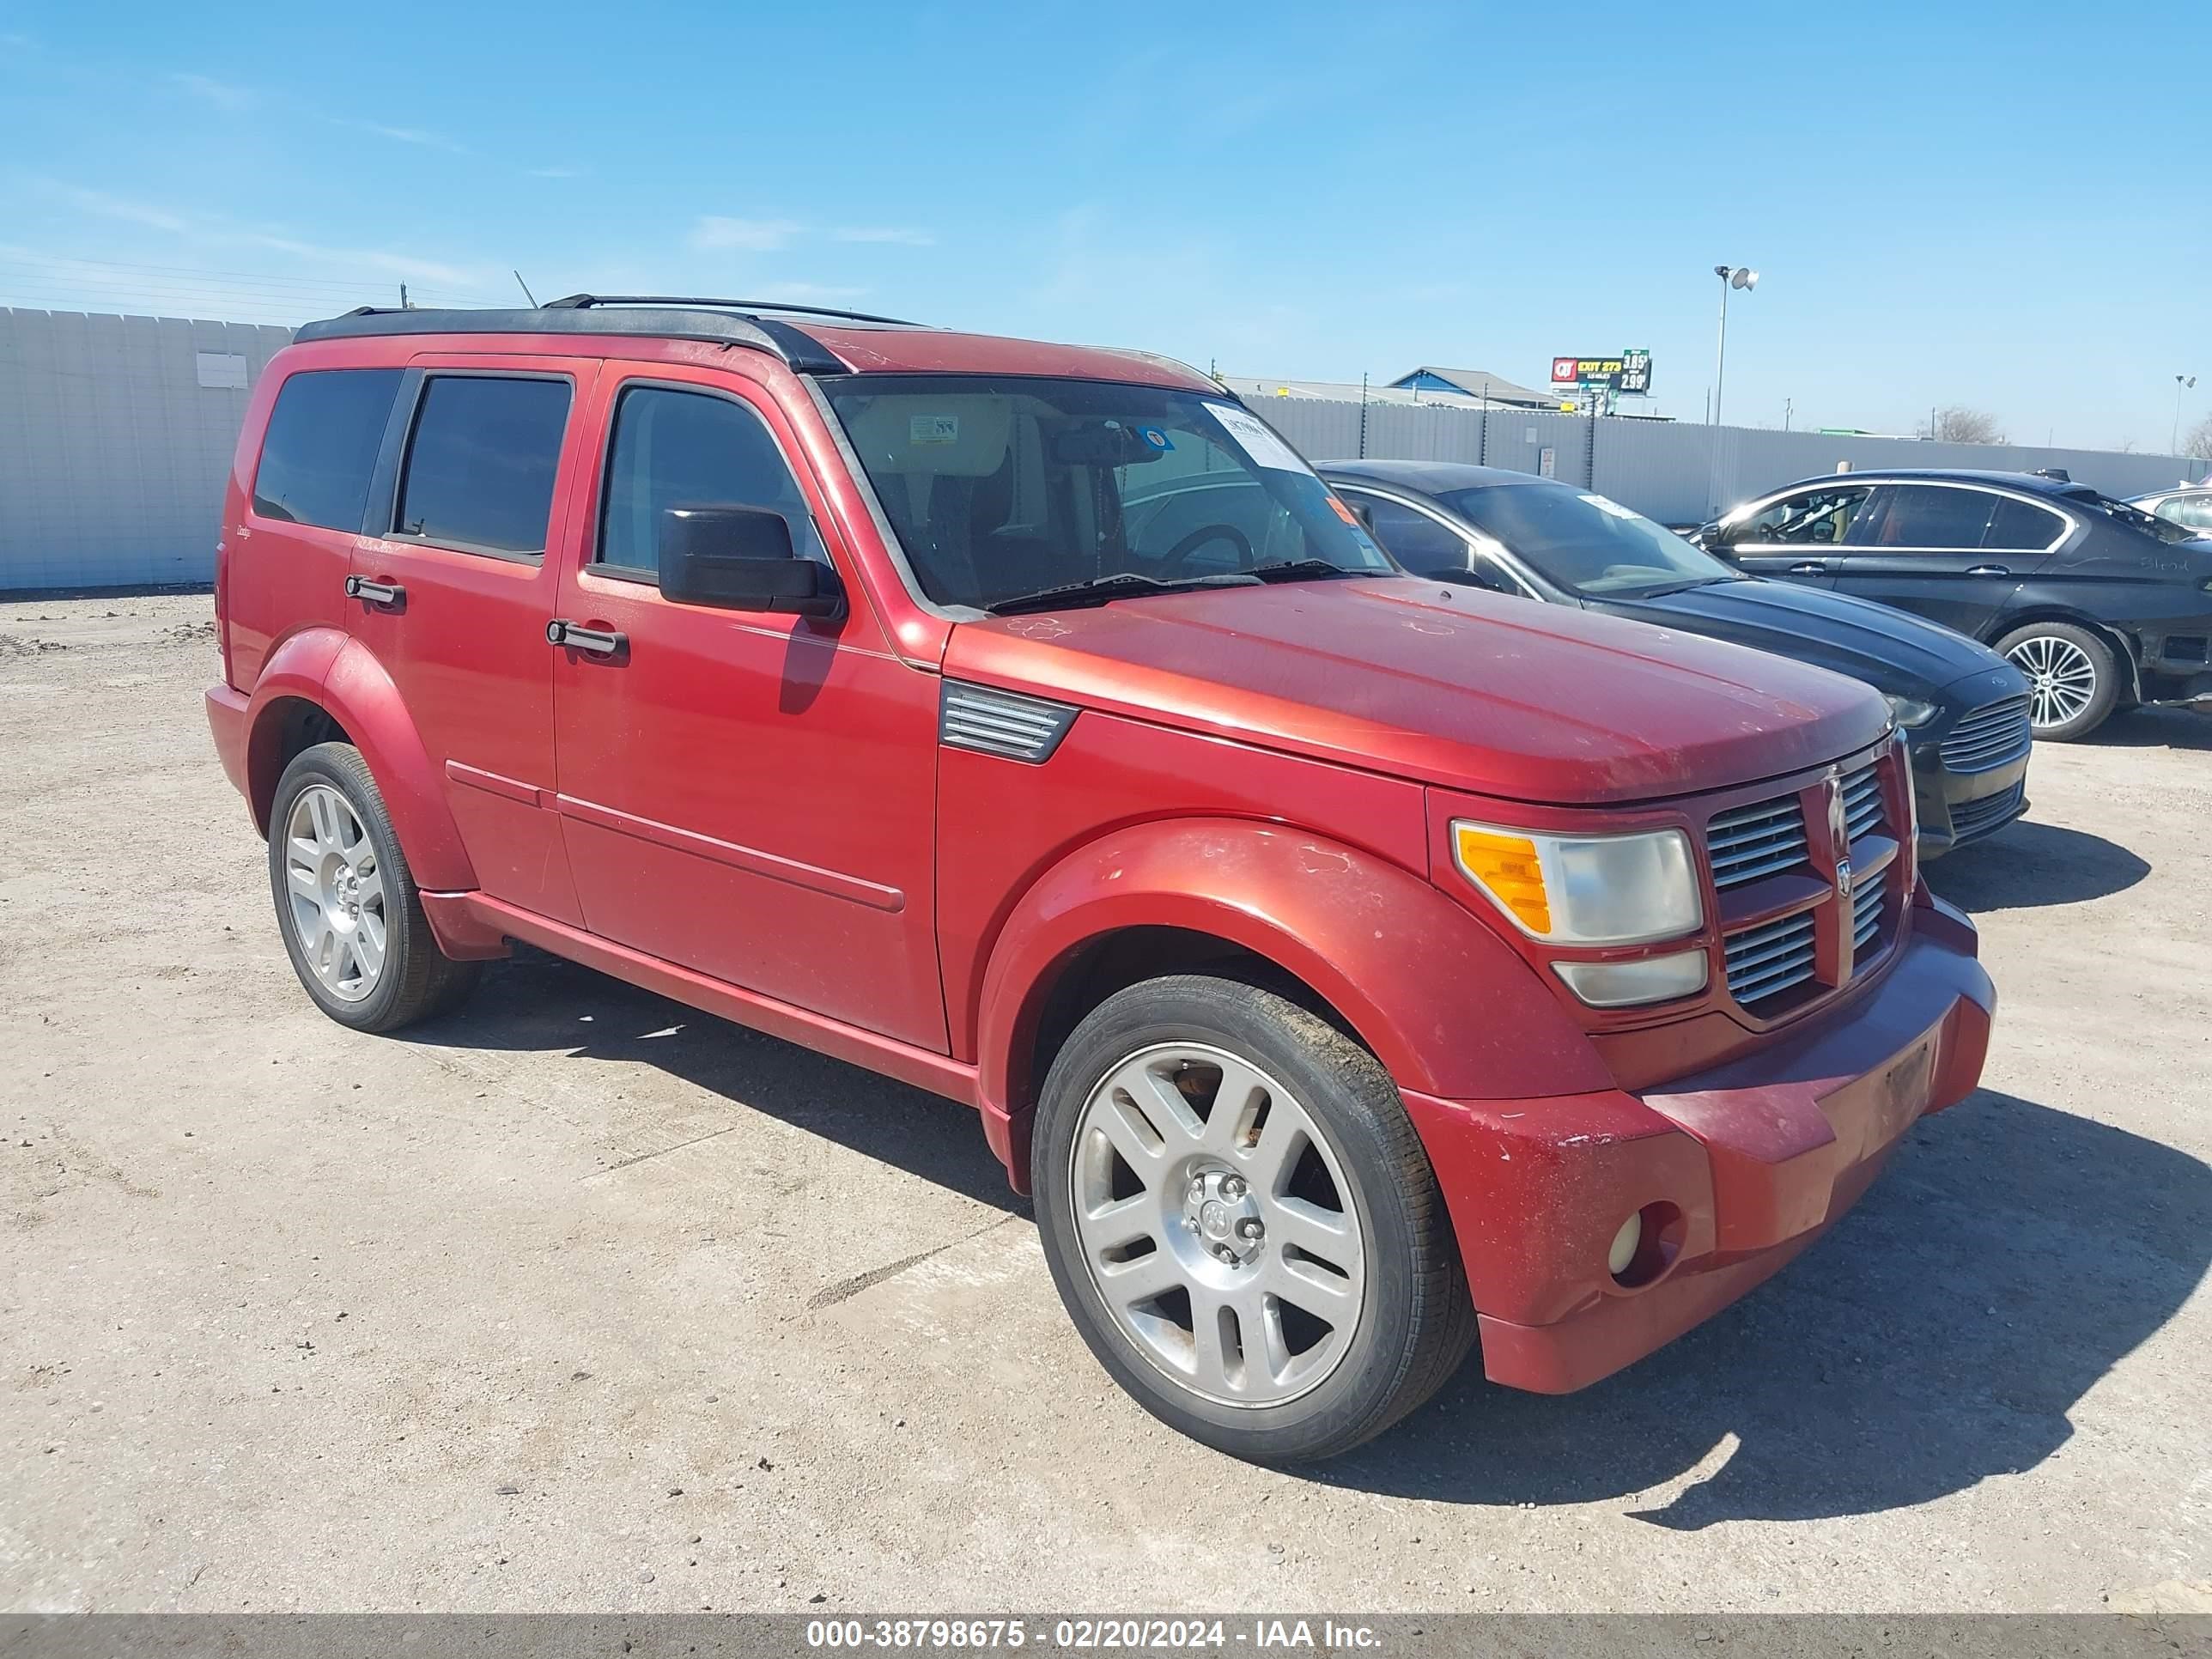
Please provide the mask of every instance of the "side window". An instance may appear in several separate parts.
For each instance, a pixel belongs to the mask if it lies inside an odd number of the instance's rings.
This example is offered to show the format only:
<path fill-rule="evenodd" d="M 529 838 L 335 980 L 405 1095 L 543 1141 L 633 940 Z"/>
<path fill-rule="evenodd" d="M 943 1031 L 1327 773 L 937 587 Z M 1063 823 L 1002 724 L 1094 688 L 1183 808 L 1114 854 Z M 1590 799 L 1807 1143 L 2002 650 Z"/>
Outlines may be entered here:
<path fill-rule="evenodd" d="M 1868 544 L 1870 547 L 1931 550 L 1959 550 L 1981 548 L 2001 497 L 1981 489 L 1929 485 L 1899 485 L 1889 488 L 1887 502 Z"/>
<path fill-rule="evenodd" d="M 1985 548 L 2040 552 L 2052 546 L 2065 528 L 2065 520 L 2055 512 L 2012 497 L 2000 498 L 1983 543 Z"/>
<path fill-rule="evenodd" d="M 1354 506 L 1366 510 L 1376 540 L 1399 563 L 1418 574 L 1431 574 L 1443 571 L 1465 572 L 1469 568 L 1470 551 L 1467 539 L 1429 515 L 1397 502 L 1361 492 L 1349 491 Z"/>
<path fill-rule="evenodd" d="M 726 397 L 639 385 L 623 391 L 617 402 L 605 485 L 597 561 L 616 569 L 656 574 L 661 516 L 673 507 L 740 505 L 776 510 L 790 525 L 793 548 L 802 557 L 830 562 L 802 492 L 765 423 L 753 410 Z"/>
<path fill-rule="evenodd" d="M 2155 515 L 2189 528 L 2201 530 L 2212 530 L 2212 493 L 2172 496 L 2155 507 Z"/>
<path fill-rule="evenodd" d="M 252 511 L 261 518 L 359 533 L 380 446 L 403 372 L 396 368 L 309 371 L 293 374 L 282 386 L 264 435 L 252 489 Z"/>
<path fill-rule="evenodd" d="M 401 487 L 394 534 L 445 546 L 512 556 L 538 556 L 544 550 L 560 450 L 572 397 L 568 380 L 444 374 L 427 380 L 416 412 Z"/>
<path fill-rule="evenodd" d="M 1795 494 L 1771 504 L 1753 517 L 1732 528 L 1723 538 L 1726 545 L 1741 548 L 1761 545 L 1840 545 L 1872 493 L 1871 485 L 1827 487 Z"/>

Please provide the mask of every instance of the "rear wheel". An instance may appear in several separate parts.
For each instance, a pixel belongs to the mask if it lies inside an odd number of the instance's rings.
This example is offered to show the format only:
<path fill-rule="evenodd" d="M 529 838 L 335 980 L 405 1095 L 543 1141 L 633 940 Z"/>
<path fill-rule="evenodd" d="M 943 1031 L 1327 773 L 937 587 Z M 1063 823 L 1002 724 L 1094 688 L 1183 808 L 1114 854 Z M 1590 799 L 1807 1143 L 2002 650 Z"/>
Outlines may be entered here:
<path fill-rule="evenodd" d="M 2028 624 L 2003 636 L 1996 648 L 2026 674 L 2030 684 L 2032 726 L 2037 738 L 2070 742 L 2089 735 L 2111 714 L 2120 700 L 2122 675 L 2114 652 L 2106 641 L 2091 631 L 2069 623 L 2046 622 Z"/>
<path fill-rule="evenodd" d="M 1182 1432 L 1237 1455 L 1273 1462 L 1327 1456 L 1360 1444 L 1425 1401 L 1460 1364 L 1474 1338 L 1474 1310 L 1435 1177 L 1390 1080 L 1372 1055 L 1314 1013 L 1266 989 L 1194 975 L 1146 981 L 1108 999 L 1068 1038 L 1047 1079 L 1033 1139 L 1033 1181 L 1041 1237 L 1059 1290 L 1085 1341 L 1115 1379 L 1152 1413 Z"/>
<path fill-rule="evenodd" d="M 281 933 L 299 980 L 319 1006 L 337 1022 L 364 1031 L 390 1031 L 457 1006 L 474 988 L 481 964 L 452 960 L 438 949 L 377 786 L 357 750 L 347 744 L 325 742 L 295 757 L 279 781 L 271 810 L 268 866 Z"/>

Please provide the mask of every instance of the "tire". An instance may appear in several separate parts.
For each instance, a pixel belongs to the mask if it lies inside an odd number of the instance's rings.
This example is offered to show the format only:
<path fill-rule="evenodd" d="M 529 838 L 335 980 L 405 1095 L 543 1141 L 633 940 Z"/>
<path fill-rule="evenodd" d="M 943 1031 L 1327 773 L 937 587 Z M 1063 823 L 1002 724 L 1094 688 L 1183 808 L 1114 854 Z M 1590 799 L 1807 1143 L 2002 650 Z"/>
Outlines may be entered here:
<path fill-rule="evenodd" d="M 1369 1440 L 1425 1401 L 1455 1370 L 1475 1339 L 1474 1312 L 1455 1238 L 1431 1168 L 1389 1077 L 1372 1055 L 1324 1019 L 1267 988 L 1212 976 L 1181 975 L 1145 981 L 1111 996 L 1083 1020 L 1060 1050 L 1043 1086 L 1032 1138 L 1032 1186 L 1041 1238 L 1058 1290 L 1084 1340 L 1112 1377 L 1153 1415 L 1185 1435 L 1242 1459 L 1275 1464 L 1334 1456 Z"/>
<path fill-rule="evenodd" d="M 278 781 L 270 818 L 268 865 L 279 932 L 301 985 L 322 1011 L 341 1024 L 366 1032 L 390 1032 L 459 1006 L 476 988 L 482 964 L 450 959 L 439 951 L 378 787 L 358 751 L 349 744 L 332 742 L 311 746 L 292 760 Z M 349 824 L 336 809 L 337 801 L 351 814 Z"/>
<path fill-rule="evenodd" d="M 2052 621 L 2031 623 L 2005 635 L 1995 647 L 2030 678 L 2033 732 L 2037 739 L 2065 742 L 2085 738 L 2110 716 L 2120 700 L 2122 673 L 2110 643 L 2091 630 L 2069 623 Z"/>

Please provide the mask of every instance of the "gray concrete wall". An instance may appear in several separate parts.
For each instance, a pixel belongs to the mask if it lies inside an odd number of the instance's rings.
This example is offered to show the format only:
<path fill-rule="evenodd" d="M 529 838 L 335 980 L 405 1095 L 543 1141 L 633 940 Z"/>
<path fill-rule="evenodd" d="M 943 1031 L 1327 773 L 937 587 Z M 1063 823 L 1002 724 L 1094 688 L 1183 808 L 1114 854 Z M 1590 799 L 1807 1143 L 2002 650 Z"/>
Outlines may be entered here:
<path fill-rule="evenodd" d="M 1366 406 L 1364 452 L 1360 404 L 1290 398 L 1252 398 L 1247 401 L 1295 447 L 1313 460 L 1368 458 L 1478 462 L 1533 473 L 1541 471 L 1543 450 L 1553 451 L 1553 475 L 1603 494 L 1665 524 L 1700 523 L 1714 505 L 1725 507 L 1800 478 L 1832 472 L 1843 460 L 1860 470 L 1902 466 L 2026 471 L 2061 466 L 2076 481 L 2123 498 L 2206 475 L 2206 462 L 2172 457 L 2021 446 L 1975 446 L 1620 419 L 1589 420 L 1577 416 L 1397 404 Z"/>
<path fill-rule="evenodd" d="M 112 586 L 211 580 L 223 489 L 251 385 L 291 334 L 283 328 L 196 320 L 0 308 L 0 589 Z"/>

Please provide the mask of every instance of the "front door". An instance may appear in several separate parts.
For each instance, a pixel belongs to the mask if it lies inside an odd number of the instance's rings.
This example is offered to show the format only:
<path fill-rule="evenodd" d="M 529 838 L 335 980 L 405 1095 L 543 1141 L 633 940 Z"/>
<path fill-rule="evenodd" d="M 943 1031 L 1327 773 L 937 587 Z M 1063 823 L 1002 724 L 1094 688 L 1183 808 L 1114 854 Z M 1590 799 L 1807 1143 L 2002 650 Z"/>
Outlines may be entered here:
<path fill-rule="evenodd" d="M 598 365 L 574 359 L 425 354 L 404 375 L 373 483 L 366 528 L 352 552 L 349 625 L 392 678 L 424 745 L 483 892 L 571 925 L 580 921 L 553 800 L 552 666 L 544 641 L 558 574 L 545 550 L 562 545 L 564 483 L 581 461 L 580 434 L 572 417 Z"/>
<path fill-rule="evenodd" d="M 1754 514 L 1721 527 L 1712 550 L 1747 573 L 1820 586 L 1832 586 L 1838 552 L 1850 536 L 1873 492 L 1872 485 L 1842 482 L 1800 489 L 1771 502 Z"/>
<path fill-rule="evenodd" d="M 1862 520 L 1864 532 L 1842 551 L 1835 586 L 1842 592 L 1895 606 L 1977 637 L 2066 531 L 2066 521 L 2055 513 L 1993 490 L 1963 484 L 1904 483 L 1883 485 Z"/>
<path fill-rule="evenodd" d="M 882 633 L 836 532 L 787 420 L 766 390 L 740 375 L 670 366 L 610 365 L 589 415 L 598 459 L 576 557 L 563 559 L 558 617 L 585 629 L 586 646 L 544 644 L 554 679 L 560 811 L 586 927 L 608 939 L 787 1004 L 940 1053 L 949 1047 L 934 941 L 933 880 L 939 678 L 902 660 Z M 711 504 L 765 507 L 784 514 L 800 553 L 841 567 L 853 608 L 837 623 L 670 602 L 657 585 L 658 539 L 668 508 Z"/>

